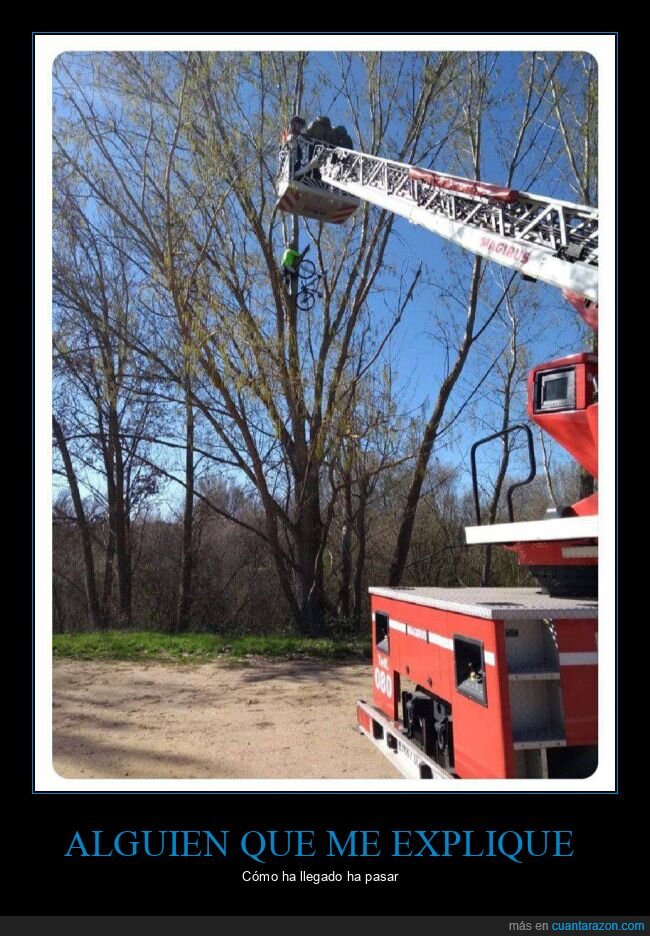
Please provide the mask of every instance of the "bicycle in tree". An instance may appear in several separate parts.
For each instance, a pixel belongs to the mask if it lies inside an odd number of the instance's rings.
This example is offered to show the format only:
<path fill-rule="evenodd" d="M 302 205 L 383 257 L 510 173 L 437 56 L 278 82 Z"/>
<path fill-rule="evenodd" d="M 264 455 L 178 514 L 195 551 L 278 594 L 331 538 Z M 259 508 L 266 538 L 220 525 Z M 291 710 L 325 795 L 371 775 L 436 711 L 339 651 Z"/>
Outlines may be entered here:
<path fill-rule="evenodd" d="M 301 254 L 291 248 L 286 249 L 282 258 L 281 265 L 286 287 L 290 290 L 292 276 L 298 276 L 299 288 L 296 294 L 296 306 L 302 311 L 308 311 L 312 309 L 317 298 L 321 298 L 320 283 L 322 276 L 317 270 L 313 262 L 304 258 L 310 248 L 309 244 Z"/>

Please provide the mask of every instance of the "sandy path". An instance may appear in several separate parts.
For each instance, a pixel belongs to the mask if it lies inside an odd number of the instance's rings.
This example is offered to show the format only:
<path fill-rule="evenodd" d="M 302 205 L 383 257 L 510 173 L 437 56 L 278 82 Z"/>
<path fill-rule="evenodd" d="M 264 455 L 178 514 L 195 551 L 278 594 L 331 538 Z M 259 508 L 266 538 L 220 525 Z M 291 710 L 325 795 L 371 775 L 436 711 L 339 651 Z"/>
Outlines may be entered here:
<path fill-rule="evenodd" d="M 371 667 L 367 664 L 324 664 L 312 661 L 269 662 L 256 660 L 237 667 L 221 661 L 198 665 L 102 663 L 56 660 L 54 666 L 54 767 L 63 778 L 399 778 L 387 760 L 356 730 L 355 699 L 371 696 Z"/>

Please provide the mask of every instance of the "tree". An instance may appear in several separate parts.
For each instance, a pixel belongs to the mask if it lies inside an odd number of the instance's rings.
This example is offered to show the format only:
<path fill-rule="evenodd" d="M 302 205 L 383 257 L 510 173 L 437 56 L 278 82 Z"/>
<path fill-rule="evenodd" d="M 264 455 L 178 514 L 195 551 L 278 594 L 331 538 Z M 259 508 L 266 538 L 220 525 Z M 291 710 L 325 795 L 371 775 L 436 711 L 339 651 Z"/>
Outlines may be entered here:
<path fill-rule="evenodd" d="M 416 279 L 407 286 L 380 336 L 372 324 L 368 304 L 383 267 L 394 218 L 364 205 L 356 222 L 343 232 L 311 231 L 325 292 L 322 305 L 300 321 L 277 272 L 282 226 L 273 207 L 274 166 L 270 162 L 280 132 L 280 115 L 292 111 L 291 94 L 304 83 L 305 54 L 209 55 L 198 53 L 185 56 L 101 56 L 84 58 L 87 84 L 75 73 L 79 66 L 58 60 L 58 81 L 75 123 L 54 135 L 59 159 L 98 205 L 120 223 L 129 242 L 129 257 L 150 271 L 150 305 L 160 316 L 154 333 L 134 344 L 166 380 L 184 386 L 186 357 L 193 361 L 192 402 L 221 443 L 224 463 L 246 478 L 257 493 L 264 512 L 264 528 L 258 533 L 270 549 L 285 599 L 302 634 L 321 630 L 324 612 L 323 559 L 336 491 L 323 503 L 324 468 L 343 443 L 339 427 L 349 411 L 353 388 L 362 381 L 410 301 Z M 394 61 L 377 54 L 354 63 L 367 77 L 368 138 L 361 141 L 377 153 L 392 134 L 400 137 L 397 159 L 417 159 L 431 148 L 427 127 L 454 65 L 452 56 L 399 56 Z M 409 81 L 389 81 L 392 72 Z M 399 121 L 388 119 L 399 107 Z"/>
<path fill-rule="evenodd" d="M 109 528 L 104 546 L 104 577 L 101 611 L 104 627 L 110 620 L 114 563 L 117 571 L 118 593 L 118 622 L 123 628 L 131 625 L 132 554 L 131 513 L 156 490 L 155 473 L 142 467 L 137 458 L 152 418 L 151 400 L 142 392 L 145 382 L 130 344 L 130 330 L 135 326 L 131 312 L 132 271 L 120 247 L 119 236 L 107 241 L 93 221 L 79 211 L 62 186 L 55 195 L 56 218 L 53 284 L 56 307 L 54 338 L 55 411 L 54 434 L 64 465 L 84 546 L 90 620 L 95 625 L 94 590 L 89 583 L 94 580 L 90 527 L 84 514 L 80 489 L 79 470 L 84 474 L 84 486 L 105 502 Z"/>
<path fill-rule="evenodd" d="M 593 206 L 597 203 L 598 161 L 598 97 L 597 62 L 589 53 L 544 53 L 539 56 L 544 67 L 542 93 L 548 95 L 552 104 L 551 115 L 554 120 L 559 144 L 558 149 L 559 165 L 564 181 L 582 203 Z"/>
<path fill-rule="evenodd" d="M 102 628 L 103 621 L 97 593 L 92 538 L 90 527 L 86 514 L 79 488 L 78 482 L 62 426 L 53 414 L 53 431 L 61 456 L 73 503 L 83 551 L 86 593 L 88 613 L 88 622 L 92 630 L 98 630 Z"/>
<path fill-rule="evenodd" d="M 551 146 L 545 126 L 550 108 L 545 98 L 555 79 L 560 62 L 553 63 L 541 79 L 537 53 L 522 57 L 520 64 L 521 86 L 501 94 L 496 88 L 500 55 L 493 53 L 472 52 L 465 56 L 461 73 L 454 86 L 461 123 L 453 138 L 453 149 L 447 157 L 455 161 L 461 175 L 470 178 L 485 178 L 485 136 L 490 129 L 491 147 L 490 157 L 500 156 L 505 184 L 511 187 L 518 178 L 525 179 L 523 190 L 534 184 L 549 166 Z M 495 365 L 488 360 L 485 372 L 466 388 L 462 388 L 461 381 L 470 353 L 491 325 L 508 296 L 516 277 L 514 273 L 496 279 L 487 275 L 484 262 L 477 256 L 471 263 L 471 272 L 463 279 L 470 284 L 462 301 L 463 288 L 438 287 L 441 300 L 452 298 L 457 307 L 464 306 L 463 317 L 445 310 L 446 324 L 438 322 L 437 333 L 445 344 L 445 354 L 448 364 L 417 449 L 411 481 L 405 499 L 389 574 L 390 585 L 399 585 L 406 567 L 422 491 L 432 453 L 448 426 L 455 423 Z M 506 440 L 495 480 L 489 514 L 495 514 L 508 465 L 508 444 Z M 465 401 L 456 399 L 455 410 L 445 421 L 445 417 L 459 389 L 466 391 Z M 467 266 L 468 260 L 451 251 L 454 262 Z M 489 549 L 482 577 L 489 577 Z M 507 405 L 500 414 L 506 425 L 509 417 Z M 456 335 L 449 325 L 458 321 Z M 509 117 L 496 116 L 501 108 Z M 510 363 L 516 369 L 515 353 Z M 510 389 L 506 387 L 506 399 L 510 397 Z"/>
<path fill-rule="evenodd" d="M 575 53 L 570 55 L 557 55 L 543 54 L 542 59 L 550 90 L 553 117 L 560 142 L 558 160 L 564 181 L 580 201 L 587 205 L 597 205 L 598 193 L 598 97 L 597 62 L 589 53 Z M 590 496 L 595 490 L 594 480 L 585 469 L 580 468 L 580 499 Z M 589 334 L 591 350 L 597 352 L 597 331 Z"/>
<path fill-rule="evenodd" d="M 462 372 L 472 347 L 485 330 L 495 313 L 490 314 L 486 322 L 477 327 L 478 302 L 484 267 L 482 259 L 476 255 L 472 262 L 464 325 L 461 340 L 454 343 L 450 365 L 443 379 L 417 451 L 411 482 L 406 497 L 389 574 L 389 584 L 393 586 L 401 582 L 408 556 L 419 502 L 429 462 L 448 403 Z M 482 158 L 482 135 L 490 76 L 496 64 L 497 56 L 476 53 L 469 56 L 462 81 L 458 81 L 456 88 L 463 116 L 463 128 L 471 162 L 471 172 L 465 173 L 468 177 L 481 178 Z"/>
<path fill-rule="evenodd" d="M 366 604 L 363 586 L 365 580 L 368 540 L 373 524 L 372 502 L 384 474 L 394 471 L 404 460 L 402 440 L 404 420 L 397 411 L 391 368 L 386 364 L 381 374 L 371 377 L 356 394 L 347 425 L 341 427 L 345 435 L 332 476 L 332 484 L 341 491 L 340 504 L 333 525 L 340 542 L 340 551 L 331 550 L 340 557 L 336 611 L 339 619 L 357 629 L 361 626 Z"/>
<path fill-rule="evenodd" d="M 178 599 L 176 619 L 176 632 L 186 631 L 189 626 L 192 601 L 192 587 L 194 548 L 193 538 L 195 469 L 194 460 L 194 409 L 192 397 L 191 373 L 186 374 L 185 393 L 186 427 L 185 444 L 185 484 L 181 554 Z"/>

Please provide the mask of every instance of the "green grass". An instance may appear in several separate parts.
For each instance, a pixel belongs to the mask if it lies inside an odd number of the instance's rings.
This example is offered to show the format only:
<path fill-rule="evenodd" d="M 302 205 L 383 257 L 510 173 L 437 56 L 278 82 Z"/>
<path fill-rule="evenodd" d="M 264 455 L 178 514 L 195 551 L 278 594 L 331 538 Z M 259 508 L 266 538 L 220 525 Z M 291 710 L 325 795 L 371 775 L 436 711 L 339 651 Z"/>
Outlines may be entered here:
<path fill-rule="evenodd" d="M 288 636 L 218 636 L 202 633 L 190 633 L 182 635 L 171 635 L 159 632 L 109 632 L 60 635 L 53 636 L 53 653 L 55 658 L 69 658 L 81 660 L 118 660 L 176 662 L 204 662 L 216 659 L 242 660 L 251 656 L 281 659 L 314 658 L 329 660 L 370 659 L 370 644 L 368 638 L 356 638 L 344 641 L 325 638 L 313 639 Z"/>

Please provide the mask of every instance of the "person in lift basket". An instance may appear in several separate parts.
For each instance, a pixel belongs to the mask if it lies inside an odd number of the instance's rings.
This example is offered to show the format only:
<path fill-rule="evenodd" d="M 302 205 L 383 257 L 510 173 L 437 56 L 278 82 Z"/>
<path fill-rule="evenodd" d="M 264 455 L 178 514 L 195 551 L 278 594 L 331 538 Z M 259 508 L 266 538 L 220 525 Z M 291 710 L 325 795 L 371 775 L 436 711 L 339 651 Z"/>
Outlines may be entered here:
<path fill-rule="evenodd" d="M 281 142 L 284 144 L 289 141 L 294 137 L 301 137 L 304 133 L 306 126 L 306 121 L 298 115 L 294 115 L 289 124 L 289 129 L 283 134 Z M 294 172 L 298 170 L 303 163 L 303 155 L 302 148 L 298 142 L 296 145 L 296 152 L 294 166 Z"/>

